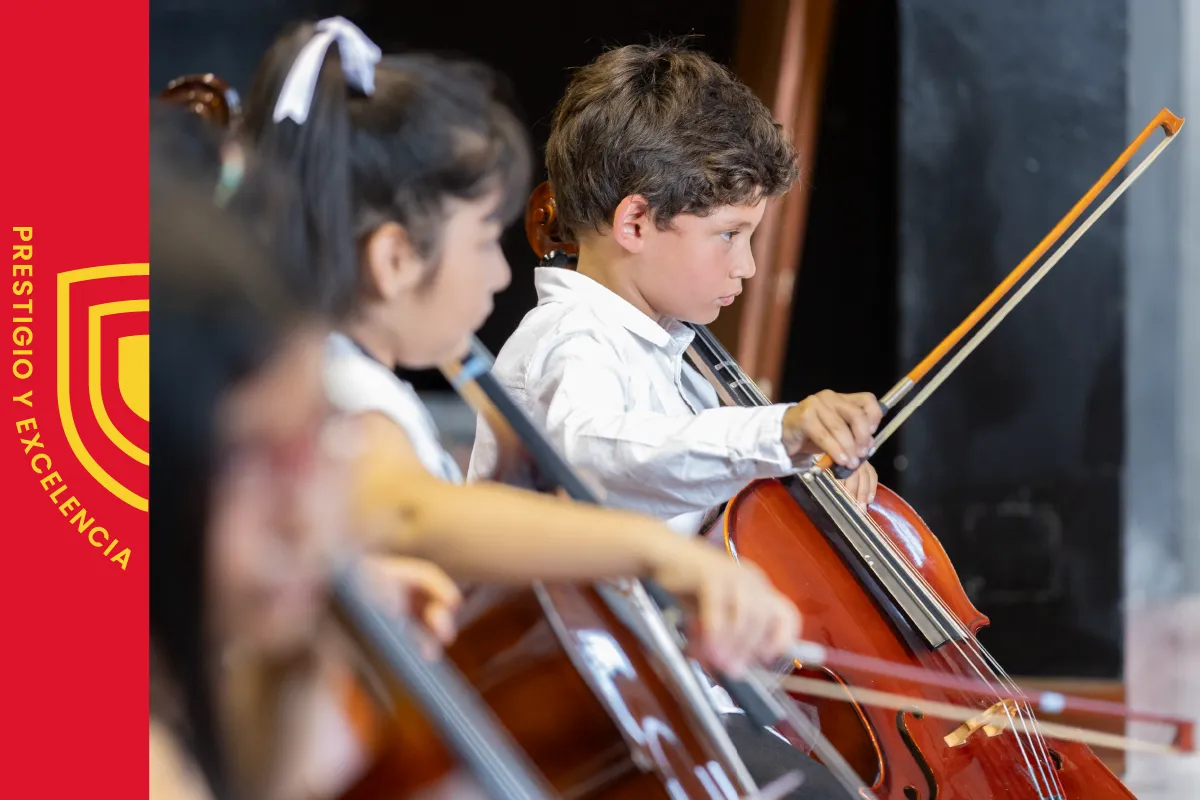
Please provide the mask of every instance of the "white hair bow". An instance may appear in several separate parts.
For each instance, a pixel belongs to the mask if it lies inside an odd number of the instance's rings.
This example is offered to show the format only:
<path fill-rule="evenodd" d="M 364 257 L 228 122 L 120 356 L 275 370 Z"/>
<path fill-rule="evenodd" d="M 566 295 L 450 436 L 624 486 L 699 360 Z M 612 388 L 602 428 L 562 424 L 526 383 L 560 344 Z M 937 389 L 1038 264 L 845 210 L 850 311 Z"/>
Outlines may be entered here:
<path fill-rule="evenodd" d="M 316 23 L 316 33 L 297 56 L 286 78 L 273 113 L 273 119 L 276 123 L 289 118 L 302 125 L 307 119 L 321 66 L 331 42 L 338 42 L 342 68 L 348 85 L 370 96 L 374 90 L 374 70 L 381 57 L 381 50 L 355 25 L 339 15 Z"/>

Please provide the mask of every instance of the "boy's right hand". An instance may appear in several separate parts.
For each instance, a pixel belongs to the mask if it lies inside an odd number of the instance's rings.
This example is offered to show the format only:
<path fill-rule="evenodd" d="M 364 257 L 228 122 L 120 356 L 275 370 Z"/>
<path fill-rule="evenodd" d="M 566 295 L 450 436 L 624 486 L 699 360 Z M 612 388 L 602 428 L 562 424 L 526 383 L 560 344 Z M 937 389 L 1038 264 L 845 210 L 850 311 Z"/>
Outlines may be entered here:
<path fill-rule="evenodd" d="M 841 394 L 825 390 L 805 399 L 785 412 L 783 419 L 782 441 L 789 455 L 795 458 L 826 453 L 840 466 L 855 469 L 869 456 L 874 446 L 873 436 L 882 418 L 882 409 L 872 393 Z"/>
<path fill-rule="evenodd" d="M 698 615 L 699 637 L 692 638 L 700 657 L 716 668 L 735 678 L 740 677 L 753 662 L 769 663 L 783 655 L 798 638 L 800 631 L 800 615 L 793 603 L 776 590 L 764 573 L 754 564 L 736 562 L 722 551 L 702 539 L 678 541 L 686 545 L 655 572 L 653 577 L 665 588 L 687 602 Z"/>

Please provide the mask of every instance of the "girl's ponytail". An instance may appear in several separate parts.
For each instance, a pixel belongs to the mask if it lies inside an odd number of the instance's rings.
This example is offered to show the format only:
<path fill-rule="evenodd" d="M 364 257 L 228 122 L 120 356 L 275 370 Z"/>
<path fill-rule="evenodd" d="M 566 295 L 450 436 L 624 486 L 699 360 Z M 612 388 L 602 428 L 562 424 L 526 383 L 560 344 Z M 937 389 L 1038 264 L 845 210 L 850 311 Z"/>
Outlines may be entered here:
<path fill-rule="evenodd" d="M 275 235 L 276 254 L 295 289 L 310 295 L 309 299 L 336 316 L 348 312 L 354 296 L 344 288 L 356 286 L 357 250 L 352 231 L 351 125 L 348 102 L 351 91 L 368 95 L 374 92 L 374 71 L 381 52 L 355 25 L 338 16 L 314 24 L 304 24 L 282 35 L 266 54 L 255 78 L 247 106 L 246 129 L 261 156 L 285 170 L 295 180 L 295 196 L 288 198 L 279 214 Z"/>

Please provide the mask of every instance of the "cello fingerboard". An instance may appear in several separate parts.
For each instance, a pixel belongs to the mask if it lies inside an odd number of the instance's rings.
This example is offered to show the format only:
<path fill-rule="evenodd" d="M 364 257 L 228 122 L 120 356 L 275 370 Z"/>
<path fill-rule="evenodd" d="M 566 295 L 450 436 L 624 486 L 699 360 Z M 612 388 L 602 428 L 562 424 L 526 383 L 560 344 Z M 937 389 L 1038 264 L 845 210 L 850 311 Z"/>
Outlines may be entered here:
<path fill-rule="evenodd" d="M 863 585 L 873 589 L 881 609 L 894 617 L 899 611 L 930 647 L 935 648 L 966 635 L 958 622 L 930 592 L 929 588 L 871 521 L 829 483 L 835 478 L 822 474 L 800 478 L 793 476 L 780 479 L 791 495 L 811 518 L 822 521 L 820 528 L 830 541 L 856 570 Z M 771 402 L 706 326 L 688 323 L 695 334 L 692 350 L 704 363 L 695 367 L 711 382 L 715 381 L 718 394 L 733 400 L 736 405 L 750 407 L 770 406 Z"/>

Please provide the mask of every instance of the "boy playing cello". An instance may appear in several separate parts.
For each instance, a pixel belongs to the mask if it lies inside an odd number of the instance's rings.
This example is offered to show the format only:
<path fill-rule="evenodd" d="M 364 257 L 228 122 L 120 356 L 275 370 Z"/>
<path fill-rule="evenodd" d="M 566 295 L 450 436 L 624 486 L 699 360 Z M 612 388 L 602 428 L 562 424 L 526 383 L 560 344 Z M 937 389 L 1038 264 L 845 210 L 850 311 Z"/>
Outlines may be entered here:
<path fill-rule="evenodd" d="M 577 269 L 539 268 L 534 272 L 539 301 L 498 354 L 493 372 L 572 462 L 602 483 L 609 504 L 655 515 L 684 535 L 699 533 L 708 514 L 753 479 L 784 476 L 813 454 L 827 452 L 836 463 L 855 470 L 845 484 L 863 506 L 873 500 L 878 478 L 867 462 L 882 412 L 873 395 L 822 392 L 796 403 L 756 408 L 720 408 L 716 391 L 683 358 L 694 334 L 685 322 L 709 324 L 733 301 L 756 269 L 749 242 L 769 199 L 786 193 L 799 175 L 794 150 L 778 123 L 749 89 L 706 55 L 665 45 L 654 47 L 630 46 L 610 51 L 576 73 L 554 115 L 545 158 L 561 224 L 580 249 Z M 498 459 L 496 439 L 481 420 L 468 477 L 491 478 Z M 748 765 L 778 741 L 755 738 L 762 731 L 746 729 L 740 737 Z M 731 733 L 745 720 L 730 717 Z M 737 714 L 730 702 L 721 710 Z"/>

